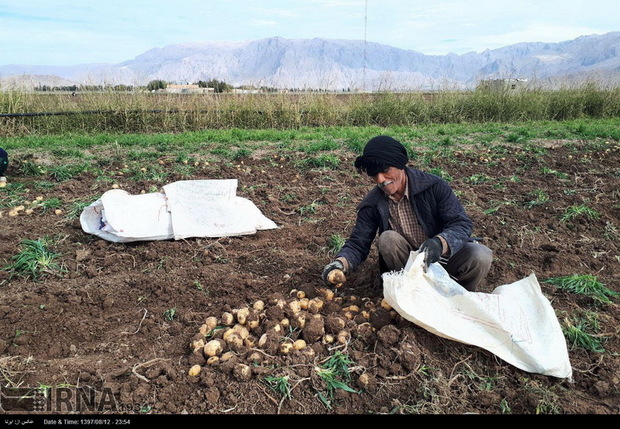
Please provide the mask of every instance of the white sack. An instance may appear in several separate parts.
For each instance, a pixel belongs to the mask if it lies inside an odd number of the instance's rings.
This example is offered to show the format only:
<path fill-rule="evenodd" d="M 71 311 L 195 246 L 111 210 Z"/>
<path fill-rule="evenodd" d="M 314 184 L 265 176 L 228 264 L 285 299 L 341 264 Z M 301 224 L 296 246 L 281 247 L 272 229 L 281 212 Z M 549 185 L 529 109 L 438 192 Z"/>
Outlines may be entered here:
<path fill-rule="evenodd" d="M 257 230 L 261 230 L 277 228 L 276 224 L 264 216 L 251 200 L 236 196 L 237 180 L 231 179 L 229 180 L 199 180 L 175 182 L 163 187 L 172 213 L 172 223 L 175 239 L 199 236 L 206 237 L 236 236 L 241 235 L 254 234 Z"/>
<path fill-rule="evenodd" d="M 236 196 L 237 179 L 224 179 L 222 180 L 196 180 L 175 182 L 164 186 L 161 192 L 138 195 L 132 195 L 122 190 L 111 190 L 106 192 L 95 202 L 83 210 L 80 219 L 83 231 L 113 242 L 122 242 L 175 239 L 181 239 L 191 237 L 219 237 L 252 234 L 259 230 L 274 229 L 278 226 L 265 216 L 250 200 Z"/>
<path fill-rule="evenodd" d="M 425 274 L 423 267 L 423 254 L 412 252 L 406 267 L 400 271 L 383 274 L 384 298 L 400 315 L 434 334 L 463 343 L 481 347 L 493 353 L 502 359 L 522 370 L 556 377 L 572 379 L 572 370 L 569 360 L 566 342 L 556 315 L 549 301 L 542 293 L 538 282 L 534 274 L 514 283 L 496 287 L 492 293 L 470 292 L 454 281 L 439 263 L 431 264 Z"/>
<path fill-rule="evenodd" d="M 83 210 L 80 217 L 81 226 L 84 231 L 98 236 L 108 241 L 117 242 L 125 242 L 170 239 L 173 235 L 171 219 L 164 193 L 154 193 L 138 195 L 132 195 L 123 190 L 114 189 L 104 193 L 100 198 Z"/>

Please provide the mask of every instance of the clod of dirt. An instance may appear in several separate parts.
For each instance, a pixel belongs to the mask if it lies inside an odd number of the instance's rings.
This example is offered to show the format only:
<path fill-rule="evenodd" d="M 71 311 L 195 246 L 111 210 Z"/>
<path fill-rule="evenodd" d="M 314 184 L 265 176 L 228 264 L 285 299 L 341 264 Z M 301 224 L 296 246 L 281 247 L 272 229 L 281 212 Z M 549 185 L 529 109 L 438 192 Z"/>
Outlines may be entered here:
<path fill-rule="evenodd" d="M 393 325 L 388 324 L 379 329 L 377 333 L 378 338 L 384 345 L 388 346 L 396 344 L 399 341 L 401 333 L 400 330 Z"/>
<path fill-rule="evenodd" d="M 304 340 L 309 343 L 313 343 L 320 340 L 324 336 L 325 332 L 325 324 L 322 315 L 315 315 L 309 319 L 304 328 L 302 334 Z"/>
<path fill-rule="evenodd" d="M 367 390 L 375 386 L 376 386 L 377 382 L 375 378 L 369 374 L 365 372 L 365 373 L 361 374 L 356 381 L 357 386 L 361 389 L 363 389 Z"/>
<path fill-rule="evenodd" d="M 382 307 L 377 307 L 370 311 L 370 315 L 369 320 L 370 324 L 377 330 L 380 330 L 384 326 L 388 325 L 392 322 L 392 318 L 389 311 Z"/>
<path fill-rule="evenodd" d="M 346 324 L 346 321 L 344 317 L 336 314 L 330 314 L 325 317 L 324 326 L 325 332 L 332 334 L 336 334 L 345 328 Z"/>
<path fill-rule="evenodd" d="M 415 342 L 403 342 L 400 346 L 399 360 L 404 369 L 409 372 L 413 372 L 418 370 L 422 362 L 422 353 L 420 349 Z"/>
<path fill-rule="evenodd" d="M 376 331 L 374 327 L 368 322 L 364 322 L 357 325 L 356 336 L 366 343 L 370 343 L 374 341 L 376 335 Z"/>

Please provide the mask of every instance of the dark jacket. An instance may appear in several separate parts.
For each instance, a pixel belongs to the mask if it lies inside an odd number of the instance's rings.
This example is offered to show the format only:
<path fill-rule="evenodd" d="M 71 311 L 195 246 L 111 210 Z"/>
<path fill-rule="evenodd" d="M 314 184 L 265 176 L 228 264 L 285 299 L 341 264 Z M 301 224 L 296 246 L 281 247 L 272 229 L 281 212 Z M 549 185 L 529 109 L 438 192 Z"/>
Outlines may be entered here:
<path fill-rule="evenodd" d="M 448 257 L 458 252 L 471 236 L 473 224 L 465 212 L 460 202 L 446 181 L 439 177 L 406 166 L 405 170 L 408 178 L 409 197 L 412 202 L 415 215 L 429 238 L 440 235 L 445 239 L 449 247 Z M 336 257 L 345 257 L 349 263 L 349 270 L 353 270 L 367 258 L 373 241 L 377 235 L 390 228 L 388 221 L 389 217 L 389 205 L 388 198 L 381 189 L 375 186 L 365 197 L 357 207 L 357 219 L 350 236 Z"/>
<path fill-rule="evenodd" d="M 4 176 L 4 174 L 8 166 L 8 155 L 6 151 L 4 149 L 0 148 L 0 177 Z"/>

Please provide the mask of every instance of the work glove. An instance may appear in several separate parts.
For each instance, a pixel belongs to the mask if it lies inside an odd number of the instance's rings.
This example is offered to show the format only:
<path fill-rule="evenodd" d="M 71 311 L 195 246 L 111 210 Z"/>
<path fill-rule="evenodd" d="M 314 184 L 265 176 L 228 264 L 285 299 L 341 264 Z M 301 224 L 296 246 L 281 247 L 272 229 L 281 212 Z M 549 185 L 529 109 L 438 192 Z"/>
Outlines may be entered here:
<path fill-rule="evenodd" d="M 328 285 L 333 285 L 329 282 L 328 277 L 330 272 L 334 270 L 340 270 L 344 272 L 344 266 L 342 262 L 338 260 L 334 260 L 334 261 L 326 265 L 323 270 L 322 274 L 322 278 L 324 282 Z"/>
<path fill-rule="evenodd" d="M 443 247 L 440 238 L 434 237 L 423 242 L 418 251 L 425 253 L 424 262 L 424 271 L 426 271 L 431 263 L 439 262 L 442 253 Z"/>

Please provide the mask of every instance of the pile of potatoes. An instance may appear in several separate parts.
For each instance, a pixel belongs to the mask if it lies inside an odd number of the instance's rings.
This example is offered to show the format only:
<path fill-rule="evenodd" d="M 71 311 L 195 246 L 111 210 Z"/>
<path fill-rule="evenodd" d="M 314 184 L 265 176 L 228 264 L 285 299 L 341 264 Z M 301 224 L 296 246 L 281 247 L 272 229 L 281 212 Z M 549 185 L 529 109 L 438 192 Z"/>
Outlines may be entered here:
<path fill-rule="evenodd" d="M 43 196 L 37 196 L 34 200 L 30 201 L 25 201 L 24 204 L 13 207 L 6 213 L 8 216 L 13 217 L 23 215 L 28 215 L 33 214 L 36 209 L 43 206 Z M 57 215 L 63 214 L 61 209 L 57 209 L 53 212 Z M 0 218 L 6 214 L 3 211 L 0 211 Z"/>
<path fill-rule="evenodd" d="M 345 347 L 352 339 L 371 340 L 378 330 L 400 316 L 383 301 L 353 296 L 337 297 L 331 289 L 319 289 L 315 297 L 309 298 L 302 290 L 292 290 L 288 298 L 281 297 L 272 299 L 266 302 L 259 300 L 248 306 L 233 309 L 216 316 L 207 317 L 189 343 L 191 367 L 187 373 L 193 377 L 198 377 L 205 366 L 230 371 L 240 381 L 249 380 L 263 368 L 278 359 L 289 357 L 295 362 L 313 362 L 319 353 L 332 347 Z"/>

